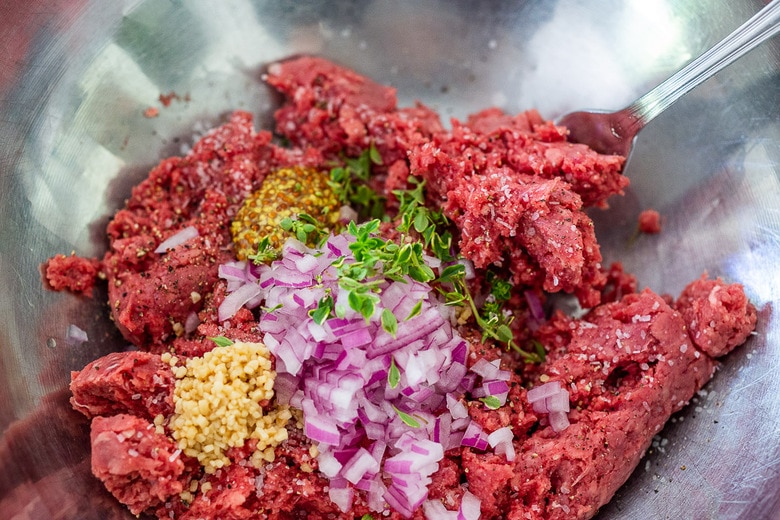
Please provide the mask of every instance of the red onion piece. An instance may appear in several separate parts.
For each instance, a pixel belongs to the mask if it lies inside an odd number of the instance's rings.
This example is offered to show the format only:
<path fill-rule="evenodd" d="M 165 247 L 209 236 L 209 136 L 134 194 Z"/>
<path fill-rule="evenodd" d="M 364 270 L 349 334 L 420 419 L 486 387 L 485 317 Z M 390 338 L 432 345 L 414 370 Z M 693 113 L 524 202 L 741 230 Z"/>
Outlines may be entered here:
<path fill-rule="evenodd" d="M 558 432 L 562 431 L 567 428 L 570 424 L 566 412 L 551 412 L 548 416 L 548 418 L 550 425 L 554 431 Z"/>
<path fill-rule="evenodd" d="M 461 401 L 456 399 L 451 394 L 447 394 L 446 398 L 447 404 L 448 409 L 453 419 L 459 419 L 463 418 L 468 417 L 468 411 L 465 405 Z"/>
<path fill-rule="evenodd" d="M 443 503 L 438 500 L 426 500 L 423 504 L 423 511 L 427 520 L 457 520 L 458 516 L 458 511 L 451 511 L 447 510 Z"/>
<path fill-rule="evenodd" d="M 88 336 L 86 332 L 82 329 L 74 324 L 70 324 L 67 328 L 65 336 L 65 340 L 66 344 L 72 346 L 76 346 L 88 341 Z"/>
<path fill-rule="evenodd" d="M 528 390 L 527 395 L 528 401 L 531 403 L 546 398 L 559 392 L 561 388 L 560 381 L 552 381 L 547 383 L 546 383 Z"/>
<path fill-rule="evenodd" d="M 220 322 L 227 320 L 236 314 L 240 308 L 250 300 L 260 295 L 263 292 L 259 285 L 251 284 L 247 284 L 242 286 L 238 289 L 225 297 L 218 309 L 218 318 Z"/>
<path fill-rule="evenodd" d="M 331 452 L 323 451 L 319 453 L 317 458 L 319 469 L 323 474 L 330 478 L 336 477 L 343 466 L 335 457 Z"/>
<path fill-rule="evenodd" d="M 494 364 L 490 362 L 484 358 L 481 358 L 475 362 L 470 369 L 473 373 L 474 372 L 479 375 L 485 379 L 495 379 L 498 374 L 499 368 Z"/>
<path fill-rule="evenodd" d="M 471 420 L 464 434 L 461 444 L 464 446 L 471 447 L 483 451 L 487 449 L 488 445 L 487 436 L 480 426 L 475 422 Z"/>
<path fill-rule="evenodd" d="M 218 270 L 218 276 L 223 279 L 227 280 L 229 282 L 233 281 L 238 282 L 242 285 L 247 282 L 247 278 L 246 263 L 241 261 L 236 261 L 219 265 Z"/>
<path fill-rule="evenodd" d="M 338 216 L 340 224 L 347 224 L 350 222 L 358 220 L 358 213 L 351 206 L 345 205 L 340 207 Z"/>
<path fill-rule="evenodd" d="M 467 490 L 464 494 L 462 498 L 461 506 L 458 513 L 457 520 L 479 520 L 481 512 L 481 501 L 472 493 Z"/>
<path fill-rule="evenodd" d="M 528 391 L 527 395 L 533 409 L 537 413 L 549 413 L 548 419 L 550 424 L 554 431 L 559 432 L 569 426 L 567 413 L 570 411 L 569 394 L 566 389 L 561 387 L 560 382 L 553 381 L 532 389 Z"/>
<path fill-rule="evenodd" d="M 329 497 L 334 504 L 338 506 L 341 511 L 345 513 L 349 511 L 351 508 L 354 497 L 354 490 L 347 484 L 345 479 L 341 478 L 334 478 L 330 480 L 329 491 Z"/>
<path fill-rule="evenodd" d="M 540 298 L 534 291 L 530 290 L 526 290 L 524 293 L 525 298 L 529 306 L 529 310 L 531 315 L 534 319 L 539 321 L 544 320 L 545 314 L 543 306 Z"/>
<path fill-rule="evenodd" d="M 333 423 L 322 416 L 316 415 L 310 416 L 305 418 L 304 431 L 307 437 L 317 442 L 330 445 L 338 445 L 341 438 L 341 434 Z"/>
<path fill-rule="evenodd" d="M 169 237 L 158 245 L 154 252 L 159 254 L 163 253 L 200 235 L 197 228 L 193 226 L 187 226 Z"/>
<path fill-rule="evenodd" d="M 476 275 L 474 265 L 470 260 L 466 259 L 461 259 L 457 262 L 464 266 L 465 272 L 465 280 L 470 280 L 474 279 Z"/>
<path fill-rule="evenodd" d="M 353 484 L 357 484 L 367 473 L 376 473 L 380 470 L 379 462 L 364 448 L 360 448 L 352 458 L 343 466 L 342 473 L 343 477 Z"/>
<path fill-rule="evenodd" d="M 494 448 L 497 454 L 505 454 L 508 461 L 510 462 L 515 459 L 515 450 L 512 442 L 514 437 L 512 430 L 508 427 L 503 427 L 496 430 L 492 433 L 488 435 L 488 444 L 493 448 Z"/>
<path fill-rule="evenodd" d="M 563 389 L 558 393 L 553 395 L 545 399 L 545 403 L 547 407 L 549 412 L 569 412 L 570 410 L 569 395 L 567 390 Z"/>
<path fill-rule="evenodd" d="M 495 396 L 509 391 L 509 387 L 506 381 L 495 380 L 493 381 L 485 381 L 482 386 L 486 391 L 490 395 Z"/>
<path fill-rule="evenodd" d="M 187 317 L 184 324 L 184 329 L 185 333 L 190 334 L 196 330 L 200 323 L 199 315 L 195 312 L 190 312 Z"/>
<path fill-rule="evenodd" d="M 397 486 L 391 486 L 383 496 L 383 498 L 391 507 L 407 518 L 411 517 L 414 511 L 409 504 L 410 500 L 409 497 L 399 492 Z"/>

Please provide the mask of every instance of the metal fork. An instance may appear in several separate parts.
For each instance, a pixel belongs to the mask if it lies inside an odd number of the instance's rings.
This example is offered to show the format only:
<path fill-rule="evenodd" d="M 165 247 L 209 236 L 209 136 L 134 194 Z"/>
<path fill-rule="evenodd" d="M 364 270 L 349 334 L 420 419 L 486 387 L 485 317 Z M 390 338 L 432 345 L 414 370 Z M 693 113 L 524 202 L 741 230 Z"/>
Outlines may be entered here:
<path fill-rule="evenodd" d="M 780 0 L 773 0 L 747 21 L 717 44 L 666 80 L 623 109 L 615 112 L 579 111 L 570 113 L 560 118 L 556 123 L 569 128 L 569 141 L 585 144 L 601 153 L 629 156 L 636 136 L 643 127 L 685 94 L 713 75 L 780 31 Z"/>

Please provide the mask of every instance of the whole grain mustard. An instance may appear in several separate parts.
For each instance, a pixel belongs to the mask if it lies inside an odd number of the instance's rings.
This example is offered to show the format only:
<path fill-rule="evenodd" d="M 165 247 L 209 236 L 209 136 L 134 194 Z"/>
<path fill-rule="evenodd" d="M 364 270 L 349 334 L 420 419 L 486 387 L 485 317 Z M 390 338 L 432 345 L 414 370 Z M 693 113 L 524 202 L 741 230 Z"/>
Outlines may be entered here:
<path fill-rule="evenodd" d="M 295 166 L 278 170 L 269 174 L 264 180 L 261 187 L 244 201 L 231 225 L 231 231 L 238 259 L 243 260 L 256 253 L 261 240 L 267 237 L 272 248 L 279 250 L 287 237 L 279 224 L 285 218 L 295 219 L 300 213 L 306 213 L 328 228 L 332 228 L 337 223 L 340 204 L 336 194 L 328 183 L 329 178 L 328 174 L 314 169 Z"/>

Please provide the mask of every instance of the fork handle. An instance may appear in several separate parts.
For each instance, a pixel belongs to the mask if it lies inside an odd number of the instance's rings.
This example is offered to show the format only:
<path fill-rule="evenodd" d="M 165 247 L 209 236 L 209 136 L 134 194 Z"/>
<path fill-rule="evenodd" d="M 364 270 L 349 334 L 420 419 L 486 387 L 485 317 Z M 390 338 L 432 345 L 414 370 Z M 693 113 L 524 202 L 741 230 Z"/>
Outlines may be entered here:
<path fill-rule="evenodd" d="M 773 0 L 747 21 L 718 43 L 663 82 L 638 99 L 624 110 L 628 112 L 637 132 L 682 96 L 719 71 L 740 57 L 780 31 L 780 0 Z"/>

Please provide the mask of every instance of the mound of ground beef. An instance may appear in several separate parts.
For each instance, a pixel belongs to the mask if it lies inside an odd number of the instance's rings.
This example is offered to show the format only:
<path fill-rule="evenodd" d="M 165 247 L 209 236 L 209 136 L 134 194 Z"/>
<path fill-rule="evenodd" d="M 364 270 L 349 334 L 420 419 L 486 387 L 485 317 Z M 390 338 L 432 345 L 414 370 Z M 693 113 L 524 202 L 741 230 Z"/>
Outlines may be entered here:
<path fill-rule="evenodd" d="M 140 350 L 107 355 L 72 375 L 72 406 L 92 419 L 92 472 L 133 514 L 150 513 L 161 519 L 358 518 L 371 512 L 364 492 L 357 489 L 351 511 L 344 513 L 328 497 L 329 480 L 318 470 L 317 449 L 293 420 L 288 424 L 288 439 L 275 448 L 275 460 L 259 466 L 248 463 L 256 441 L 226 452 L 231 464 L 210 473 L 175 447 L 170 428 L 175 383 L 169 356 L 185 360 L 217 348 L 212 338 L 219 336 L 247 342 L 264 341 L 257 329 L 258 314 L 245 308 L 221 322 L 217 310 L 228 292 L 217 267 L 234 257 L 229 227 L 241 203 L 277 168 L 304 166 L 326 171 L 345 156 L 355 157 L 374 145 L 383 162 L 375 168 L 374 187 L 386 194 L 409 187 L 410 175 L 425 181 L 427 204 L 449 217 L 460 253 L 474 264 L 481 284 L 487 267 L 513 282 L 513 302 L 522 318 L 512 324 L 519 338 L 538 341 L 546 350 L 545 362 L 532 365 L 483 337 L 473 321 L 461 320 L 456 330 L 469 344 L 468 366 L 481 359 L 496 360 L 511 374 L 508 404 L 492 411 L 475 399 L 466 401 L 470 418 L 488 432 L 510 425 L 517 457 L 510 463 L 504 455 L 463 446 L 446 452 L 428 487 L 429 497 L 455 512 L 467 490 L 479 499 L 482 519 L 591 519 L 626 480 L 663 424 L 709 380 L 720 357 L 744 341 L 755 325 L 756 313 L 740 285 L 704 277 L 690 284 L 676 301 L 637 289 L 636 280 L 617 264 L 604 268 L 587 206 L 603 207 L 629 183 L 621 173 L 624 157 L 603 155 L 566 141 L 567 130 L 543 119 L 535 110 L 512 116 L 491 108 L 444 129 L 435 113 L 425 105 L 398 109 L 394 91 L 322 58 L 302 57 L 270 66 L 265 80 L 286 98 L 276 115 L 276 133 L 286 138 L 288 148 L 273 143 L 271 132 L 253 129 L 251 115 L 241 111 L 202 138 L 186 156 L 163 160 L 137 188 L 108 226 L 110 248 L 101 261 L 55 256 L 45 274 L 53 288 L 88 294 L 99 272 L 106 274 L 111 316 L 124 336 Z M 569 427 L 557 432 L 527 401 L 528 388 L 548 382 L 559 382 L 570 395 Z M 559 292 L 574 295 L 589 312 L 576 319 L 558 311 L 543 317 L 525 300 Z M 197 234 L 160 253 L 157 247 L 186 228 L 196 228 Z M 381 518 L 401 519 L 403 514 L 387 509 Z M 389 212 L 397 207 L 390 196 Z M 425 518 L 421 509 L 412 518 Z"/>
<path fill-rule="evenodd" d="M 47 261 L 43 267 L 44 275 L 44 284 L 53 290 L 58 291 L 66 290 L 76 294 L 91 296 L 96 280 L 100 273 L 101 262 L 96 258 L 87 258 L 79 257 L 74 254 L 67 256 L 61 254 L 53 257 Z"/>

